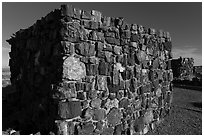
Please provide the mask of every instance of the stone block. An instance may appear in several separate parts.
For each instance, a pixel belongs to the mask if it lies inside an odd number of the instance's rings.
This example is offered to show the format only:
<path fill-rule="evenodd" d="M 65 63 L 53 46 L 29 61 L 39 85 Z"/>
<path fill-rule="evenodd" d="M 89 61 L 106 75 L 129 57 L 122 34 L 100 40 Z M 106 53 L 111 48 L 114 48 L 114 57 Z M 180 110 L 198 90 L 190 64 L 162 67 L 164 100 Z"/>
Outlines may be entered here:
<path fill-rule="evenodd" d="M 129 39 L 131 36 L 131 32 L 128 30 L 124 30 L 123 32 L 122 30 L 121 38 Z"/>
<path fill-rule="evenodd" d="M 72 57 L 67 57 L 69 58 L 65 59 L 63 66 L 63 77 L 70 80 L 79 80 L 83 78 L 83 76 L 84 78 L 86 74 L 86 70 L 85 65 L 76 58 L 71 56 Z"/>
<path fill-rule="evenodd" d="M 59 117 L 65 119 L 69 119 L 74 118 L 81 115 L 81 103 L 78 101 L 69 101 L 67 102 L 59 102 L 58 107 L 58 113 Z"/>
<path fill-rule="evenodd" d="M 130 40 L 133 42 L 138 42 L 139 38 L 138 34 L 132 34 Z"/>
<path fill-rule="evenodd" d="M 79 131 L 79 135 L 92 135 L 94 130 L 94 126 L 92 122 L 90 121 L 85 123 L 82 125 L 81 131 L 80 129 Z"/>
<path fill-rule="evenodd" d="M 112 108 L 107 115 L 108 124 L 114 127 L 115 126 L 121 123 L 121 120 L 122 114 L 119 109 L 116 108 Z"/>
<path fill-rule="evenodd" d="M 114 46 L 113 48 L 113 52 L 117 55 L 120 55 L 122 52 L 122 48 L 118 46 Z"/>
<path fill-rule="evenodd" d="M 123 99 L 119 101 L 119 108 L 123 108 L 126 109 L 130 103 L 128 99 L 127 98 L 123 98 Z"/>
<path fill-rule="evenodd" d="M 97 22 L 101 22 L 101 18 L 102 16 L 101 12 L 94 10 L 91 11 L 92 19 L 93 21 Z"/>
<path fill-rule="evenodd" d="M 73 17 L 74 15 L 74 8 L 70 5 L 61 5 L 61 15 L 64 16 L 68 16 Z"/>
<path fill-rule="evenodd" d="M 103 91 L 107 90 L 107 80 L 106 76 L 97 76 L 97 88 L 95 89 L 99 90 L 103 90 Z"/>
<path fill-rule="evenodd" d="M 76 22 L 71 22 L 73 23 L 65 23 L 65 25 L 61 28 L 60 32 L 61 38 L 62 36 L 62 40 L 66 40 L 70 42 L 76 42 L 80 41 L 80 31 L 79 33 L 80 28 L 80 24 Z"/>
<path fill-rule="evenodd" d="M 86 11 L 82 10 L 81 17 L 81 19 L 91 20 L 91 15 L 90 11 Z"/>
<path fill-rule="evenodd" d="M 107 32 L 103 33 L 106 34 L 103 36 L 107 37 L 110 37 L 115 38 L 115 33 L 113 32 Z"/>
<path fill-rule="evenodd" d="M 100 134 L 105 135 L 113 135 L 114 132 L 114 128 L 112 127 L 106 127 L 102 130 L 104 131 Z"/>
<path fill-rule="evenodd" d="M 63 48 L 64 53 L 67 54 L 71 55 L 74 54 L 75 50 L 74 48 L 74 44 L 70 42 L 65 41 L 61 41 L 61 45 Z"/>
<path fill-rule="evenodd" d="M 92 30 L 94 30 L 98 29 L 99 24 L 98 23 L 98 22 L 87 20 L 82 20 L 81 24 L 85 27 L 84 28 Z"/>
<path fill-rule="evenodd" d="M 99 68 L 98 66 L 99 71 L 99 75 L 108 75 L 109 69 L 109 64 L 108 63 L 104 61 L 100 61 L 99 64 Z"/>
<path fill-rule="evenodd" d="M 110 44 L 120 45 L 120 40 L 115 38 L 109 37 L 105 37 L 106 42 Z"/>
<path fill-rule="evenodd" d="M 94 76 L 98 74 L 98 65 L 96 64 L 87 64 L 86 67 L 86 74 L 89 76 Z"/>
<path fill-rule="evenodd" d="M 106 114 L 105 109 L 94 109 L 93 112 L 93 120 L 100 121 L 104 120 L 106 116 Z"/>
<path fill-rule="evenodd" d="M 101 99 L 97 98 L 93 99 L 91 101 L 91 107 L 94 108 L 99 109 L 101 105 Z"/>
<path fill-rule="evenodd" d="M 107 108 L 107 112 L 112 108 L 118 108 L 119 103 L 118 105 L 119 101 L 116 99 L 113 100 L 107 99 L 107 103 L 106 101 L 105 106 Z"/>
<path fill-rule="evenodd" d="M 117 125 L 116 125 L 114 133 L 114 135 L 122 135 L 123 129 L 123 125 L 121 124 Z"/>
<path fill-rule="evenodd" d="M 105 26 L 109 27 L 110 26 L 111 18 L 112 17 L 107 17 L 103 16 L 101 20 L 102 20 L 102 25 Z"/>
<path fill-rule="evenodd" d="M 153 120 L 153 113 L 151 109 L 147 110 L 147 111 L 144 115 L 144 120 L 143 120 L 145 124 L 150 124 Z"/>
<path fill-rule="evenodd" d="M 98 39 L 97 32 L 95 31 L 91 31 L 89 34 L 89 38 L 90 40 L 97 41 Z"/>
<path fill-rule="evenodd" d="M 143 118 L 141 117 L 133 121 L 133 128 L 135 132 L 139 132 L 143 130 L 144 129 L 144 125 Z"/>

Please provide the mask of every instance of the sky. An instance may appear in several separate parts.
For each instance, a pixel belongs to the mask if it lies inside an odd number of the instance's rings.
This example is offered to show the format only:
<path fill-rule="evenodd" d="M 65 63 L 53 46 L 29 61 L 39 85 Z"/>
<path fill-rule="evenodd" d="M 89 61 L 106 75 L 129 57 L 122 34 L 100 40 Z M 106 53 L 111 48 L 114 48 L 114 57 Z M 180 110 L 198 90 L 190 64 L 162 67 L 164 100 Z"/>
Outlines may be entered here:
<path fill-rule="evenodd" d="M 125 21 L 130 24 L 135 23 L 150 28 L 161 29 L 170 32 L 171 37 L 173 46 L 172 48 L 173 58 L 184 57 L 190 57 L 194 58 L 194 66 L 202 65 L 202 2 L 162 2 L 164 3 L 156 2 L 110 2 L 68 2 L 60 2 L 62 3 L 54 2 L 25 2 L 27 3 L 19 2 L 3 2 L 2 5 L 2 67 L 8 67 L 8 62 L 9 58 L 10 46 L 6 41 L 14 33 L 19 30 L 23 28 L 27 28 L 35 23 L 37 20 L 46 15 L 53 10 L 59 8 L 61 4 L 70 4 L 78 8 L 89 11 L 92 10 L 96 10 L 102 12 L 102 15 L 106 16 L 115 17 L 124 17 Z"/>

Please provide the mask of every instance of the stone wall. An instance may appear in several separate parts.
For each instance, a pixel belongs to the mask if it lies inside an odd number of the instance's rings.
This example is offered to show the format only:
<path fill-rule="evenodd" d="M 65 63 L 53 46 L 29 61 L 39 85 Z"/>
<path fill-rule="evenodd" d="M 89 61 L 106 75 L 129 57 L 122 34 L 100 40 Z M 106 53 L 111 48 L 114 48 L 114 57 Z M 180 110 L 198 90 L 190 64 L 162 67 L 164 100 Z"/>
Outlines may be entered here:
<path fill-rule="evenodd" d="M 12 84 L 16 86 L 16 92 L 18 92 L 19 104 L 19 109 L 22 114 L 19 123 L 21 127 L 28 130 L 31 129 L 46 134 L 51 131 L 57 134 L 144 134 L 151 130 L 169 113 L 172 97 L 172 83 L 173 75 L 171 69 L 171 39 L 168 32 L 158 31 L 135 24 L 127 24 L 123 18 L 116 18 L 103 16 L 100 12 L 94 10 L 90 11 L 86 11 L 75 8 L 69 5 L 62 5 L 61 8 L 53 11 L 43 18 L 27 29 L 20 30 L 8 41 L 11 45 L 10 60 L 11 80 Z"/>
<path fill-rule="evenodd" d="M 194 63 L 194 59 L 192 58 L 183 58 L 181 57 L 177 59 L 173 59 L 172 62 L 172 67 L 173 75 L 175 80 L 192 80 L 192 79 L 194 76 L 193 67 Z"/>
<path fill-rule="evenodd" d="M 202 81 L 202 66 L 194 66 L 193 69 L 194 76 L 198 79 Z"/>

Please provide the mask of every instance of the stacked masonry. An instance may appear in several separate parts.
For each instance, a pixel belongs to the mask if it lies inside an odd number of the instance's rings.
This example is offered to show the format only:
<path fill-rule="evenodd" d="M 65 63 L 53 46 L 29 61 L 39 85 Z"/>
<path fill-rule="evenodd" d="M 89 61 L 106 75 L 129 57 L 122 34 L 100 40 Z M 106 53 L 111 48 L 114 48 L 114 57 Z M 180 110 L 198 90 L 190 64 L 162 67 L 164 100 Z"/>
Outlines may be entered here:
<path fill-rule="evenodd" d="M 175 80 L 192 80 L 192 79 L 194 76 L 193 71 L 194 59 L 192 58 L 181 58 L 181 57 L 177 59 L 173 59 L 172 62 L 172 67 L 173 75 Z"/>
<path fill-rule="evenodd" d="M 93 10 L 90 12 L 78 9 L 68 5 L 62 5 L 60 9 L 53 11 L 30 27 L 19 31 L 8 41 L 11 45 L 10 59 L 11 81 L 16 87 L 19 97 L 19 109 L 22 113 L 21 126 L 45 133 L 52 131 L 58 134 L 144 134 L 148 131 L 154 129 L 155 125 L 169 113 L 172 95 L 172 86 L 171 82 L 173 78 L 171 68 L 171 39 L 169 33 L 152 29 L 147 29 L 140 25 L 132 24 L 128 24 L 121 18 L 115 18 L 102 16 L 100 12 Z"/>
<path fill-rule="evenodd" d="M 202 81 L 202 66 L 194 66 L 193 69 L 194 76 L 200 81 Z"/>

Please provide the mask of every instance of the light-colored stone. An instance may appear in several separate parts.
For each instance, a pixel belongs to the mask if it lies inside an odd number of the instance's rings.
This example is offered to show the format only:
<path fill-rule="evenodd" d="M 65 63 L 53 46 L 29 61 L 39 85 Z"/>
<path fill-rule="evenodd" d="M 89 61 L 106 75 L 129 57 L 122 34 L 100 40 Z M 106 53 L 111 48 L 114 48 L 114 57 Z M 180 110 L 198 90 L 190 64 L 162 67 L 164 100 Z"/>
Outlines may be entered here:
<path fill-rule="evenodd" d="M 64 66 L 63 69 L 63 77 L 70 80 L 79 80 L 85 77 L 86 75 L 86 71 L 85 64 L 79 61 L 80 60 L 72 56 L 71 56 L 66 59 L 65 60 L 63 66 Z"/>

